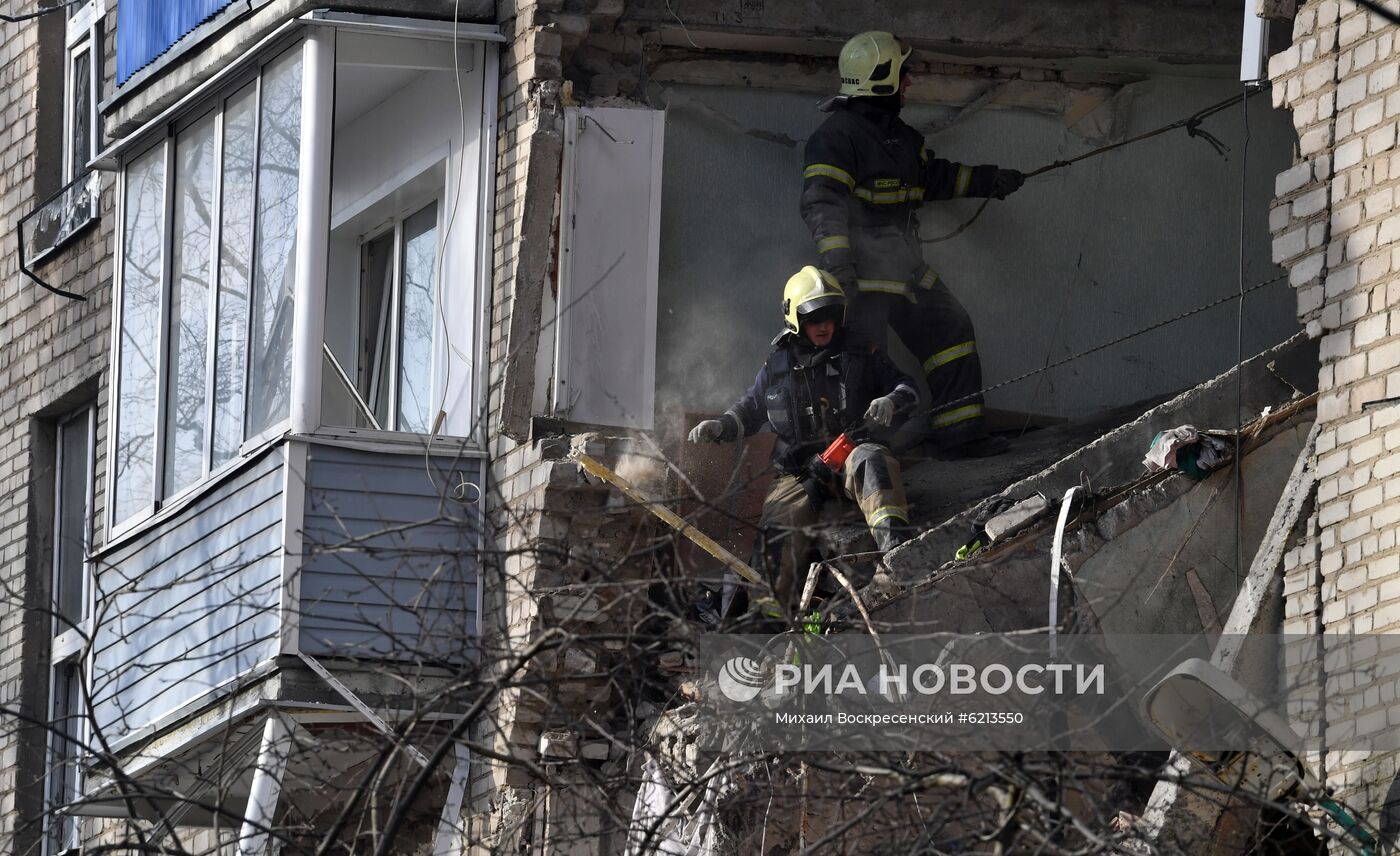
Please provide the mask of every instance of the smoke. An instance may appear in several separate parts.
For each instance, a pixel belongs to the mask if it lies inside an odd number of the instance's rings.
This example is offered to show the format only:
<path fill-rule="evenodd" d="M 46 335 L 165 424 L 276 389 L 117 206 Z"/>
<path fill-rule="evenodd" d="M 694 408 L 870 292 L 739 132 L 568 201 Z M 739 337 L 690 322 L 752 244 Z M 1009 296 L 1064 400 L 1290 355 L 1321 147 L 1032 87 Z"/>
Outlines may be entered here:
<path fill-rule="evenodd" d="M 618 475 L 649 496 L 654 497 L 659 495 L 665 487 L 666 467 L 659 458 L 630 452 L 621 455 L 615 470 Z"/>

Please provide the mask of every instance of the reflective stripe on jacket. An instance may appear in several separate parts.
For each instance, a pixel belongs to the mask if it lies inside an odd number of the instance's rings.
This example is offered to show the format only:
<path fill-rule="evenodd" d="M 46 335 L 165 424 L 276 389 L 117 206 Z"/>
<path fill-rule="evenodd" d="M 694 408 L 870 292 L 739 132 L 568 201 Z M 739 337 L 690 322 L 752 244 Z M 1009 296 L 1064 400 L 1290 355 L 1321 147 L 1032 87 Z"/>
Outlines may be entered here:
<path fill-rule="evenodd" d="M 816 350 L 792 333 L 781 335 L 747 393 L 724 414 L 738 436 L 749 436 L 768 424 L 778 436 L 773 459 L 780 469 L 791 469 L 830 443 L 838 434 L 858 423 L 875 397 L 893 396 L 899 409 L 915 404 L 918 397 L 912 380 L 895 366 L 884 352 L 835 342 L 826 349 Z"/>
<path fill-rule="evenodd" d="M 815 240 L 822 267 L 842 277 L 855 276 L 862 290 L 906 292 L 910 283 L 929 287 L 936 278 L 924 262 L 916 231 L 916 211 L 926 201 L 991 195 L 997 170 L 994 165 L 970 166 L 930 156 L 920 133 L 890 112 L 857 97 L 837 106 L 806 144 L 801 213 Z"/>

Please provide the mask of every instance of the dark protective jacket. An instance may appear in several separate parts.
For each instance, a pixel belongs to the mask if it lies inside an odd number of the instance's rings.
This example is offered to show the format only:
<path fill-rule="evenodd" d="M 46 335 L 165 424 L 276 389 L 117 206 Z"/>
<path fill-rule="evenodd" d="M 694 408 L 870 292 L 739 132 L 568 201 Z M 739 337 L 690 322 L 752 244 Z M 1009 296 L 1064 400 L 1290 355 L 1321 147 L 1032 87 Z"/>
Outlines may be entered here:
<path fill-rule="evenodd" d="M 937 278 L 924 262 L 917 234 L 916 210 L 924 201 L 991 196 L 998 168 L 993 165 L 970 166 L 931 156 L 920 133 L 900 119 L 897 113 L 857 97 L 837 105 L 806 144 L 801 214 L 816 241 L 821 266 L 849 286 L 851 277 L 857 279 L 861 290 L 907 294 L 911 283 L 929 287 Z"/>
<path fill-rule="evenodd" d="M 723 415 L 723 441 L 752 435 L 768 424 L 778 436 L 773 455 L 774 464 L 786 472 L 800 472 L 810 459 L 844 431 L 859 426 L 870 403 L 878 397 L 894 396 L 897 411 L 906 409 L 918 401 L 914 383 L 881 350 L 848 345 L 840 335 L 827 347 L 820 350 L 790 331 L 775 339 L 775 346 L 746 394 Z"/>

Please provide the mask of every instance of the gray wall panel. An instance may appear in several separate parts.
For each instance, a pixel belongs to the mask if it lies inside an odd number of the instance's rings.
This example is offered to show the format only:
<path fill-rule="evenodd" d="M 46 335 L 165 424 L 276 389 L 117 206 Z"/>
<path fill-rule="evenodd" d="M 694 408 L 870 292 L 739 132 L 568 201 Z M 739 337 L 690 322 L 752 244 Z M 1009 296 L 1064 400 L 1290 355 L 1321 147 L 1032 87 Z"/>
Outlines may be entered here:
<path fill-rule="evenodd" d="M 97 561 L 97 618 L 93 662 L 93 698 L 97 720 L 110 740 L 139 729 L 217 685 L 237 676 L 275 653 L 281 573 L 283 454 L 277 447 L 189 507 Z"/>
<path fill-rule="evenodd" d="M 1239 106 L 1206 120 L 1203 127 L 1231 146 L 1228 160 L 1179 130 L 1031 180 L 1009 200 L 990 203 L 979 220 L 955 239 L 926 246 L 925 257 L 973 314 L 987 384 L 995 383 L 1236 291 L 1240 260 L 1241 183 L 1245 135 Z M 782 323 L 779 304 L 783 283 L 799 266 L 817 261 L 798 208 L 803 162 L 802 143 L 824 118 L 812 95 L 757 89 L 674 86 L 654 96 L 657 106 L 670 101 L 666 125 L 658 330 L 658 404 L 673 420 L 679 410 L 721 412 L 750 384 Z M 988 406 L 1074 417 L 1195 385 L 1235 362 L 1236 313 L 1230 304 L 988 395 Z M 926 137 L 936 156 L 1030 170 L 1099 146 L 1068 128 L 1064 116 L 993 107 L 970 112 L 963 120 Z M 1275 276 L 1267 221 L 1275 175 L 1289 166 L 1296 138 L 1287 115 L 1262 96 L 1251 99 L 1243 258 L 1247 284 Z M 1238 82 L 1162 75 L 1131 85 L 1120 96 L 1119 140 L 1158 127 L 1241 91 Z M 1247 297 L 1243 327 L 1245 356 L 1252 355 L 1298 331 L 1293 290 L 1281 283 Z M 949 233 L 975 212 L 980 200 L 958 200 L 924 205 L 922 233 L 929 238 Z M 911 124 L 928 128 L 953 117 L 952 109 L 920 106 L 905 111 Z"/>
<path fill-rule="evenodd" d="M 308 455 L 301 591 L 300 642 L 302 649 L 317 656 L 461 659 L 477 629 L 475 613 L 479 527 L 477 507 L 439 498 L 446 479 L 438 473 L 450 462 L 434 459 L 436 485 L 428 480 L 422 455 L 399 455 L 313 444 Z M 455 475 L 479 483 L 480 463 L 473 459 L 454 463 Z"/>

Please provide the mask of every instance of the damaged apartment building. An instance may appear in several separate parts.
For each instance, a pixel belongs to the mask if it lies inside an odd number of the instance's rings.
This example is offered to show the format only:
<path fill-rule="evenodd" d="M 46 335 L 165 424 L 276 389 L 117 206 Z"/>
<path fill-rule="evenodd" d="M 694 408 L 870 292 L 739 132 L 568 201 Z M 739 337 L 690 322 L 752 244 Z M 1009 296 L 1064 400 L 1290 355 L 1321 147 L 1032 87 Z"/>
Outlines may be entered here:
<path fill-rule="evenodd" d="M 979 778 L 943 779 L 872 824 L 795 804 L 750 769 L 712 789 L 674 713 L 690 699 L 683 636 L 704 632 L 691 607 L 724 568 L 578 463 L 585 454 L 616 470 L 741 558 L 751 552 L 772 435 L 721 448 L 685 444 L 690 424 L 723 411 L 750 382 L 781 323 L 781 284 L 816 253 L 798 212 L 804 145 L 838 84 L 834 56 L 853 33 L 888 29 L 915 48 L 905 117 L 939 157 L 1037 172 L 1014 197 L 988 206 L 957 199 L 921 209 L 925 256 L 975 318 L 991 427 L 1013 441 L 1007 455 L 971 462 L 922 459 L 915 425 L 898 442 L 919 536 L 890 554 L 861 602 L 884 628 L 916 621 L 967 634 L 1043 627 L 1053 552 L 1065 562 L 1064 594 L 1106 634 L 1383 633 L 1399 620 L 1400 325 L 1390 243 L 1400 236 L 1391 179 L 1400 93 L 1398 27 L 1346 0 L 1087 0 L 861 4 L 829 0 L 360 0 L 80 0 L 12 7 L 2 26 L 5 249 L 0 328 L 6 490 L 2 817 L 6 851 L 53 855 L 103 847 L 256 853 L 671 852 L 627 829 L 645 787 L 687 794 L 647 837 L 697 837 L 707 852 L 950 850 L 1009 834 L 1003 805 L 992 838 L 966 815 L 932 829 L 914 807 Z M 1063 806 L 1071 836 L 1137 852 L 1234 852 L 1262 836 L 1260 799 L 1202 800 L 1165 771 L 1188 767 L 1176 756 L 1150 770 L 1145 786 Z M 1317 751 L 1306 760 L 1376 840 L 1392 835 L 1394 754 Z M 1241 459 L 1201 478 L 1141 464 L 1157 433 L 1188 424 L 1238 434 Z M 1378 732 L 1400 719 L 1393 690 L 1325 685 L 1321 731 L 1346 716 Z M 954 558 L 989 510 L 1039 494 L 1044 510 L 968 557 Z M 1341 849 L 1361 840 L 1300 811 L 1304 831 Z M 1217 651 L 1216 665 L 1247 683 L 1265 668 Z M 827 545 L 834 554 L 868 550 L 859 538 Z"/>

